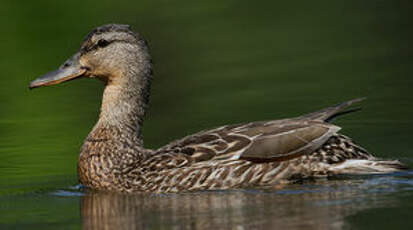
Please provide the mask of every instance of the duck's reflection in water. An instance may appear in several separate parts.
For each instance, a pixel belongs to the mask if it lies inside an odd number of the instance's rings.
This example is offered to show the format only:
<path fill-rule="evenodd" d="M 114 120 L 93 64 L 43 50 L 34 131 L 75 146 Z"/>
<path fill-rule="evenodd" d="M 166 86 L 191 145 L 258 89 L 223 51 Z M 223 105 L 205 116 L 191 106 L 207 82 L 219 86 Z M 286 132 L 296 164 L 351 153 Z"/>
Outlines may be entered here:
<path fill-rule="evenodd" d="M 345 221 L 346 217 L 364 209 L 383 205 L 380 198 L 382 193 L 373 193 L 366 189 L 363 181 L 329 181 L 308 185 L 290 185 L 281 189 L 232 191 L 220 192 L 205 192 L 182 194 L 158 195 L 125 195 L 102 193 L 87 193 L 82 199 L 81 210 L 83 229 L 115 229 L 119 230 L 128 229 L 259 229 L 341 229 L 350 225 Z"/>

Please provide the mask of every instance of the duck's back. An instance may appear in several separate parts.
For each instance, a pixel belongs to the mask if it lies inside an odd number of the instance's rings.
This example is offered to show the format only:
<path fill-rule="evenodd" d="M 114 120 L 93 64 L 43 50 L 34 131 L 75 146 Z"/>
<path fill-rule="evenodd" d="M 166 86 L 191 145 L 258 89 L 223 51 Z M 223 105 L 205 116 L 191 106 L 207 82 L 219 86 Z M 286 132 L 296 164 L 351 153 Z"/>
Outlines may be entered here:
<path fill-rule="evenodd" d="M 380 161 L 356 144 L 349 138 L 337 133 L 341 128 L 323 121 L 339 113 L 341 109 L 356 101 L 351 101 L 294 119 L 289 119 L 224 126 L 195 134 L 174 142 L 156 151 L 154 155 L 140 165 L 139 174 L 148 174 L 145 178 L 146 183 L 140 183 L 142 190 L 154 192 L 174 192 L 188 190 L 224 189 L 257 186 L 272 185 L 287 180 L 347 173 L 357 174 L 390 172 L 395 171 L 403 167 L 398 161 Z"/>

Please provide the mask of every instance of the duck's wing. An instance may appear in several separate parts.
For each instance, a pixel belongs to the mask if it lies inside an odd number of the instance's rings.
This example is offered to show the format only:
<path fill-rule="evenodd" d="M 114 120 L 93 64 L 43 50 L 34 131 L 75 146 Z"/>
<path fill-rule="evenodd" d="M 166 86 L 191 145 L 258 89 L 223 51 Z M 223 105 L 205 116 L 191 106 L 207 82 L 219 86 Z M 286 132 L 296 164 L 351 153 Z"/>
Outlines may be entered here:
<path fill-rule="evenodd" d="M 341 113 L 344 108 L 360 100 L 356 99 L 306 115 L 297 118 L 291 119 L 278 120 L 225 126 L 211 130 L 201 132 L 174 142 L 156 151 L 158 156 L 162 153 L 169 153 L 178 155 L 185 158 L 185 162 L 182 166 L 192 163 L 207 161 L 234 160 L 241 159 L 256 162 L 260 162 L 283 161 L 311 153 L 320 147 L 332 136 L 340 130 L 340 127 L 324 122 L 336 115 Z"/>
<path fill-rule="evenodd" d="M 264 122 L 256 122 L 222 127 L 212 130 L 201 132 L 170 144 L 157 152 L 166 152 L 179 154 L 183 154 L 189 157 L 190 162 L 225 160 L 235 160 L 242 159 L 255 162 L 283 161 L 311 153 L 318 148 L 341 128 L 337 126 L 322 122 L 304 119 L 288 119 Z"/>

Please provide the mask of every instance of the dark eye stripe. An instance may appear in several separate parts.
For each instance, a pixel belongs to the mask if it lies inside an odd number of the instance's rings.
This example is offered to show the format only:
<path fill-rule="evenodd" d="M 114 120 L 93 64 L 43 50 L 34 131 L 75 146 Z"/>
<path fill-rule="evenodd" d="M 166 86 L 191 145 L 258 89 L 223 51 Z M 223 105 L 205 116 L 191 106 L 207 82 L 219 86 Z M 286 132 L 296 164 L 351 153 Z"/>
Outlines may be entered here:
<path fill-rule="evenodd" d="M 106 47 L 113 43 L 118 42 L 127 43 L 131 43 L 131 42 L 123 40 L 117 40 L 117 39 L 109 41 L 108 40 L 104 40 L 107 42 L 103 45 L 104 44 L 98 44 L 104 39 L 102 39 L 97 42 L 97 43 L 89 45 L 84 46 L 81 50 L 82 53 L 90 52 L 97 49 Z"/>
<path fill-rule="evenodd" d="M 110 42 L 104 39 L 100 39 L 97 43 L 97 46 L 100 47 L 104 47 L 110 44 Z"/>

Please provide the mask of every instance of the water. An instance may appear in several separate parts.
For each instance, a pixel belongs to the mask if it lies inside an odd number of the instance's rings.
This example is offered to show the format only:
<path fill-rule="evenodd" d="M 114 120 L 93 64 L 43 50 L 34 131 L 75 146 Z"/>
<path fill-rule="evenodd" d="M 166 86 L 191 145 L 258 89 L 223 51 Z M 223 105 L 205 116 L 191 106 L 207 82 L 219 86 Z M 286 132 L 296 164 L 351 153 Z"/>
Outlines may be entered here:
<path fill-rule="evenodd" d="M 302 229 L 342 229 L 370 227 L 406 229 L 412 224 L 404 219 L 409 215 L 412 205 L 405 201 L 413 198 L 412 192 L 413 186 L 413 171 L 377 177 L 357 178 L 339 178 L 335 180 L 327 180 L 301 184 L 287 185 L 282 187 L 227 191 L 214 191 L 178 194 L 154 195 L 125 195 L 105 193 L 87 192 L 75 187 L 16 196 L 3 196 L 0 201 L 13 204 L 1 218 L 8 218 L 10 223 L 0 225 L 6 229 L 27 227 L 33 229 L 76 229 L 81 225 L 83 229 L 271 229 L 275 228 Z M 24 219 L 16 219 L 12 220 L 20 209 L 26 210 L 19 217 Z"/>
<path fill-rule="evenodd" d="M 118 0 L 116 5 L 107 0 L 93 1 L 73 0 L 65 4 L 55 1 L 17 1 L 5 0 L 0 3 L 1 48 L 0 69 L 0 229 L 137 229 L 268 229 L 287 227 L 291 229 L 412 229 L 413 180 L 411 172 L 369 177 L 344 177 L 333 180 L 313 181 L 279 187 L 164 195 L 121 195 L 89 192 L 77 187 L 76 163 L 80 145 L 96 120 L 102 89 L 100 82 L 85 79 L 58 86 L 31 91 L 27 90 L 28 83 L 37 76 L 57 67 L 78 48 L 81 40 L 91 28 L 109 22 L 129 23 L 145 36 L 150 44 L 154 60 L 155 74 L 150 108 L 144 128 L 144 138 L 146 147 L 157 148 L 175 139 L 200 130 L 230 123 L 291 117 L 360 96 L 367 96 L 368 100 L 362 103 L 363 111 L 337 119 L 335 123 L 343 127 L 343 132 L 379 157 L 399 159 L 413 167 L 411 134 L 413 130 L 412 58 L 411 3 L 406 1 L 292 1 L 286 2 L 263 1 L 259 4 L 248 1 L 141 1 L 134 3 Z"/>

